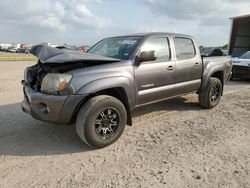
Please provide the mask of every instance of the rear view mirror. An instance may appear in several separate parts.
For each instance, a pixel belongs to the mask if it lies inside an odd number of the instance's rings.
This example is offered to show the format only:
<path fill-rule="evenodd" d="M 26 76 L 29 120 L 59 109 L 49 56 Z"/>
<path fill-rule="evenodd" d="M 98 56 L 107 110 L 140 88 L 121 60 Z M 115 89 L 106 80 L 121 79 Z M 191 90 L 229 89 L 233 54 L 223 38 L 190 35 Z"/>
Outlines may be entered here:
<path fill-rule="evenodd" d="M 153 61 L 157 59 L 155 55 L 155 51 L 144 51 L 140 53 L 139 58 L 139 62 Z"/>

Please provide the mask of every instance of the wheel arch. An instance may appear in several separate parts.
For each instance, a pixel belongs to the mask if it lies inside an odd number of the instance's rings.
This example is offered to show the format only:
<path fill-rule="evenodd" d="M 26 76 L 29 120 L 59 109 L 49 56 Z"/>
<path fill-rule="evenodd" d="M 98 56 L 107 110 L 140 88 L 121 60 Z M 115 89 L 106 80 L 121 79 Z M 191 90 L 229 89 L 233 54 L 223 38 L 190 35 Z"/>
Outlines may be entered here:
<path fill-rule="evenodd" d="M 222 71 L 218 71 L 214 72 L 211 76 L 212 77 L 218 78 L 221 82 L 223 88 L 224 86 L 224 72 Z"/>
<path fill-rule="evenodd" d="M 209 82 L 209 79 L 212 77 L 217 78 L 221 81 L 222 87 L 222 94 L 223 96 L 224 84 L 224 71 L 222 70 L 211 70 L 209 74 L 206 74 L 206 76 L 203 76 L 202 83 L 201 87 L 198 93 L 199 93 L 204 90 Z"/>
<path fill-rule="evenodd" d="M 70 122 L 75 122 L 76 118 L 77 115 L 82 106 L 91 98 L 96 96 L 103 95 L 108 95 L 116 98 L 122 102 L 126 109 L 127 115 L 127 124 L 131 126 L 132 124 L 131 107 L 129 103 L 128 96 L 124 88 L 122 87 L 114 87 L 110 88 L 107 88 L 91 93 L 79 103 L 75 110 L 73 114 L 72 121 Z"/>

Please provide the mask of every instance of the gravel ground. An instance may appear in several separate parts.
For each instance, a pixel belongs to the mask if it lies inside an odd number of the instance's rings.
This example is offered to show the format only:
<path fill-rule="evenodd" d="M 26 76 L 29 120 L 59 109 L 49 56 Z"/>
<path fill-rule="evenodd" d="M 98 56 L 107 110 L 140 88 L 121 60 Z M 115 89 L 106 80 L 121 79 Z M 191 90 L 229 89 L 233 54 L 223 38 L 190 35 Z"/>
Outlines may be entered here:
<path fill-rule="evenodd" d="M 81 143 L 75 132 L 74 126 L 56 125 L 37 121 L 21 111 L 19 103 L 22 99 L 22 89 L 20 85 L 24 67 L 33 64 L 30 62 L 0 62 L 0 177 L 0 187 L 90 187 L 227 187 L 250 187 L 250 125 L 249 121 L 250 115 L 250 82 L 229 82 L 225 87 L 225 94 L 220 103 L 216 108 L 209 110 L 202 109 L 197 103 L 197 95 L 191 95 L 138 108 L 134 111 L 133 126 L 128 126 L 120 139 L 111 146 L 98 150 L 94 150 Z"/>

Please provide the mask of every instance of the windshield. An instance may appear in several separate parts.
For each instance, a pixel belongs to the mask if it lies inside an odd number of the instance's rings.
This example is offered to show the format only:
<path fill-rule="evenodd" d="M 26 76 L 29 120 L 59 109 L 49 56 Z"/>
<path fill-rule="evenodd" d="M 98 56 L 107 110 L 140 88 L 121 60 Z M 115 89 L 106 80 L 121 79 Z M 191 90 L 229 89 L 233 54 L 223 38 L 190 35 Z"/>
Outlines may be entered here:
<path fill-rule="evenodd" d="M 239 58 L 244 59 L 250 59 L 250 51 L 249 51 L 245 53 Z"/>
<path fill-rule="evenodd" d="M 120 59 L 125 60 L 127 60 L 131 54 L 134 49 L 137 45 L 140 38 L 141 37 L 116 37 L 114 38 L 108 38 L 101 41 L 91 48 L 88 52 L 88 53 L 93 54 L 100 55 L 108 57 Z"/>

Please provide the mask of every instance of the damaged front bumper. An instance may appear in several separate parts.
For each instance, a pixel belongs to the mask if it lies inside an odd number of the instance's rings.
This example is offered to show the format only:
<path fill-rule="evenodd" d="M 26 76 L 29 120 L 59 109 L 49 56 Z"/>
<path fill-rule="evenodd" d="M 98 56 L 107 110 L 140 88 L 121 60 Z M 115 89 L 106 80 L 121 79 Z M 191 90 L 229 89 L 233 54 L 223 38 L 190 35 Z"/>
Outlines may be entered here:
<path fill-rule="evenodd" d="M 23 84 L 24 99 L 21 105 L 24 112 L 31 114 L 34 118 L 38 120 L 52 122 L 57 123 L 61 123 L 66 124 L 71 123 L 75 114 L 79 108 L 82 101 L 86 98 L 87 94 L 85 95 L 69 95 L 65 96 L 61 95 L 54 95 L 46 94 L 34 91 L 30 87 Z"/>

